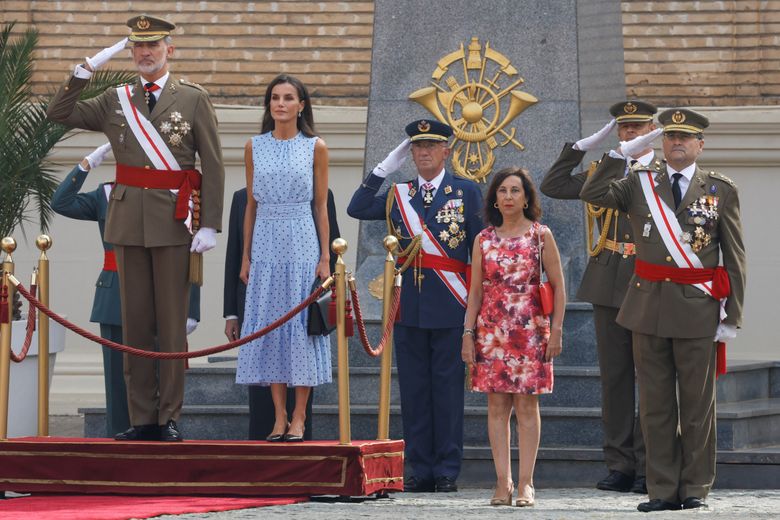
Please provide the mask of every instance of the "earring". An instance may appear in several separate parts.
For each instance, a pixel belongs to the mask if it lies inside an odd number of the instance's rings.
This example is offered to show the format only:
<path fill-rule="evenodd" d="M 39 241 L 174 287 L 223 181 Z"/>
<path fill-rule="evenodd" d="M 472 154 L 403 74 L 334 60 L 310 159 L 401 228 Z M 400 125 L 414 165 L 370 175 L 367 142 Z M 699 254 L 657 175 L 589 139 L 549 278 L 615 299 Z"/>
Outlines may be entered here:
<path fill-rule="evenodd" d="M 528 203 L 526 202 L 523 207 L 523 209 L 528 209 Z"/>
<path fill-rule="evenodd" d="M 499 206 L 498 206 L 497 202 L 493 204 L 493 207 L 497 209 L 498 209 Z"/>
<path fill-rule="evenodd" d="M 302 111 L 299 111 L 298 114 L 298 118 L 301 118 L 302 116 Z"/>

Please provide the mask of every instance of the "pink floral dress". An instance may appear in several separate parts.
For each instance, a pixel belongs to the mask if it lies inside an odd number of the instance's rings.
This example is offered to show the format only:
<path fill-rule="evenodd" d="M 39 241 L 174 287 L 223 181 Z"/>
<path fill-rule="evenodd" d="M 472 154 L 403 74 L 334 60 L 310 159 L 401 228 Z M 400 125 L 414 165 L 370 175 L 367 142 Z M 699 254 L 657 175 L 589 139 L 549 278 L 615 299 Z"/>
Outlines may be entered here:
<path fill-rule="evenodd" d="M 545 353 L 550 333 L 550 319 L 542 314 L 539 298 L 539 233 L 544 233 L 545 227 L 535 221 L 527 233 L 520 237 L 504 239 L 498 237 L 493 226 L 486 228 L 477 236 L 482 254 L 483 300 L 477 319 L 475 348 L 476 362 L 472 368 L 472 389 L 482 392 L 536 394 L 551 393 L 553 388 L 553 364 L 544 360 Z"/>

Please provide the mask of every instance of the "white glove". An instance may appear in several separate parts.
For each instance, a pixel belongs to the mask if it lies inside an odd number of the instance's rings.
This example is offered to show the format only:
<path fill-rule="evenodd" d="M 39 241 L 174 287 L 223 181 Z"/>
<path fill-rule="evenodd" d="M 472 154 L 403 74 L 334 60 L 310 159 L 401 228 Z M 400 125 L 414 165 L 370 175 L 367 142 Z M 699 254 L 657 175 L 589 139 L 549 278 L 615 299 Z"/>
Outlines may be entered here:
<path fill-rule="evenodd" d="M 715 336 L 713 342 L 727 342 L 736 338 L 737 332 L 736 326 L 722 323 L 720 323 L 717 328 Z"/>
<path fill-rule="evenodd" d="M 588 137 L 583 138 L 579 140 L 573 145 L 573 149 L 581 151 L 588 151 L 594 149 L 600 145 L 607 137 L 616 124 L 616 119 L 613 118 L 600 130 Z"/>
<path fill-rule="evenodd" d="M 639 136 L 629 141 L 621 141 L 620 146 L 617 152 L 624 157 L 628 157 L 637 158 L 641 152 L 648 148 L 652 142 L 664 131 L 660 128 L 652 131 L 647 134 Z"/>
<path fill-rule="evenodd" d="M 112 46 L 105 48 L 93 56 L 85 58 L 87 63 L 93 71 L 94 71 L 106 63 L 116 54 L 124 49 L 128 41 L 128 38 L 124 38 Z"/>
<path fill-rule="evenodd" d="M 90 168 L 91 169 L 95 168 L 101 164 L 105 157 L 111 149 L 111 143 L 105 143 L 86 156 L 85 158 L 89 164 Z"/>
<path fill-rule="evenodd" d="M 187 318 L 186 327 L 186 334 L 189 335 L 196 330 L 196 329 L 198 325 L 198 321 L 192 318 Z"/>
<path fill-rule="evenodd" d="M 204 227 L 198 230 L 193 239 L 190 251 L 193 252 L 202 253 L 214 248 L 216 245 L 216 229 Z"/>
<path fill-rule="evenodd" d="M 402 143 L 389 153 L 387 157 L 375 167 L 372 173 L 377 176 L 383 178 L 399 169 L 407 159 L 411 145 L 411 141 L 408 137 Z"/>

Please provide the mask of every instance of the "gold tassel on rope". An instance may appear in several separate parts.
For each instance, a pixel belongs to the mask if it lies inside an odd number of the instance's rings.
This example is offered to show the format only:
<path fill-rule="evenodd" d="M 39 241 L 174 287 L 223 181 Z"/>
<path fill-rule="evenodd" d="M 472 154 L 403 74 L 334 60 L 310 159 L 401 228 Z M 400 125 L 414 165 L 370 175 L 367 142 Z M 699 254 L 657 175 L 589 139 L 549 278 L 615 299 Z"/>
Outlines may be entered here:
<path fill-rule="evenodd" d="M 618 212 L 610 208 L 603 208 L 587 203 L 585 205 L 586 215 L 587 233 L 586 238 L 588 255 L 592 257 L 599 255 L 602 251 L 606 242 L 610 224 L 613 218 L 615 218 L 615 236 L 617 232 L 617 218 Z M 602 220 L 598 239 L 594 247 L 593 242 L 593 236 L 597 218 Z M 590 165 L 587 174 L 589 178 L 595 171 L 599 162 L 593 161 Z"/>
<path fill-rule="evenodd" d="M 203 282 L 203 260 L 202 253 L 190 252 L 189 265 L 189 283 L 199 286 L 202 286 Z M 195 234 L 200 227 L 200 203 L 199 190 L 192 190 L 192 197 L 193 205 L 192 226 L 193 232 Z"/>

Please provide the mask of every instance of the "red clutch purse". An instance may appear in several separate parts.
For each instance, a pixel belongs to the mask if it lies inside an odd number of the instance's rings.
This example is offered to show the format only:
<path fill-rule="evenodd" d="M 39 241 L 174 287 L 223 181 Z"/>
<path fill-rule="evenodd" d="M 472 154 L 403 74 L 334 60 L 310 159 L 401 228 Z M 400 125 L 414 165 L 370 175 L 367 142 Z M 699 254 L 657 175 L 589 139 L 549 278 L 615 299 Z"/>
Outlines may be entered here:
<path fill-rule="evenodd" d="M 539 287 L 540 297 L 540 302 L 543 314 L 548 316 L 551 315 L 554 309 L 554 291 L 549 281 L 547 281 L 542 262 L 542 252 L 541 229 L 538 232 L 538 250 L 540 273 L 540 283 Z"/>

